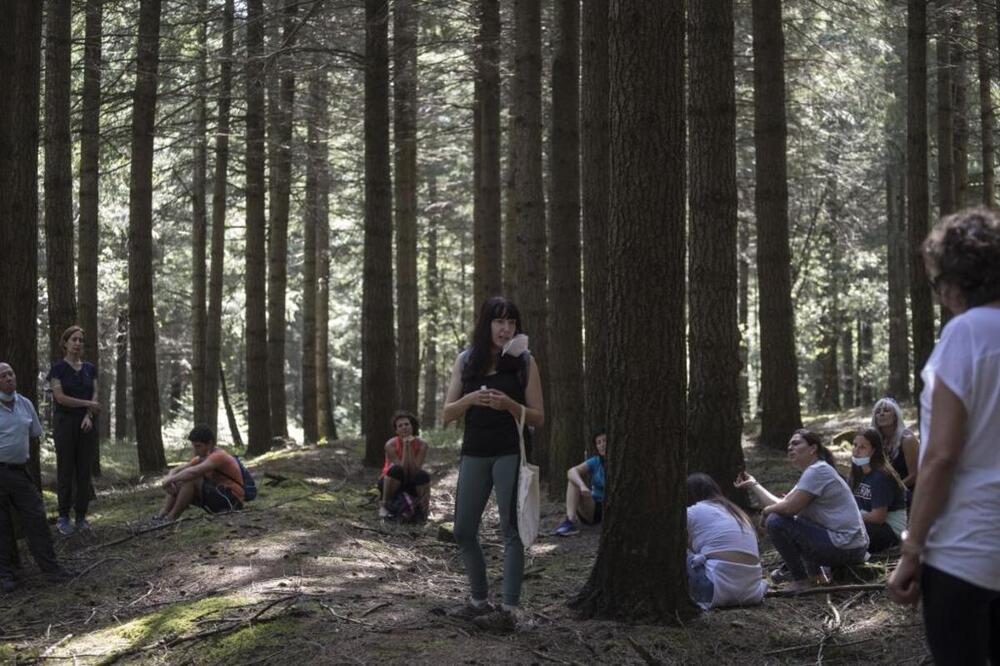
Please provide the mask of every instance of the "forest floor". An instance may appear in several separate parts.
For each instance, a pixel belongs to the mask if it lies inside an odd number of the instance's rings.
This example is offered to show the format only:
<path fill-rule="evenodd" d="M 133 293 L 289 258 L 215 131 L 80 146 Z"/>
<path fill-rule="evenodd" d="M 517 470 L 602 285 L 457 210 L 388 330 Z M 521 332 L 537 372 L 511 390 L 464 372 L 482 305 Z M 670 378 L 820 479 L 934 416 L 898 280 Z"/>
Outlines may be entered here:
<path fill-rule="evenodd" d="M 928 663 L 919 613 L 891 604 L 881 586 L 801 596 L 769 596 L 760 607 L 711 611 L 680 627 L 582 620 L 566 605 L 586 580 L 597 550 L 599 529 L 587 529 L 568 539 L 550 536 L 563 511 L 558 503 L 543 504 L 543 537 L 528 551 L 522 601 L 529 626 L 511 635 L 490 634 L 440 613 L 462 601 L 468 590 L 455 544 L 439 539 L 439 529 L 452 519 L 458 444 L 440 445 L 431 437 L 434 486 L 431 520 L 419 527 L 384 524 L 377 520 L 372 470 L 360 466 L 360 441 L 339 441 L 329 446 L 293 448 L 270 453 L 250 464 L 261 493 L 243 512 L 212 517 L 192 509 L 173 525 L 153 530 L 147 524 L 161 500 L 156 482 L 120 477 L 112 469 L 100 479 L 91 532 L 56 538 L 61 560 L 79 575 L 69 583 L 47 584 L 26 555 L 19 589 L 0 598 L 0 663 L 303 664 L 376 663 L 521 663 L 552 664 L 625 663 L 701 664 Z M 780 452 L 758 450 L 749 440 L 745 444 L 748 469 L 773 490 L 790 488 L 796 476 Z M 482 525 L 492 590 L 499 589 L 502 542 L 493 500 Z M 822 417 L 809 425 L 830 435 L 863 422 L 857 411 Z M 886 561 L 866 567 L 872 583 L 884 582 Z M 776 567 L 778 556 L 762 534 L 764 564 Z M 854 586 L 868 582 L 859 578 L 837 583 Z"/>

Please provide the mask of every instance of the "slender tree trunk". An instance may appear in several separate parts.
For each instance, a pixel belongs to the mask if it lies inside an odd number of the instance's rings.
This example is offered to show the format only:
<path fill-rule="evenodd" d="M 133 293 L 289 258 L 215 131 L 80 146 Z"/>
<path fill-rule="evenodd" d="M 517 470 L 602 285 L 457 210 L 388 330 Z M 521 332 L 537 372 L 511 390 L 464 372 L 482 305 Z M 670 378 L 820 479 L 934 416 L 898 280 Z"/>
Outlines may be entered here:
<path fill-rule="evenodd" d="M 739 282 L 738 305 L 738 322 L 740 333 L 739 354 L 740 382 L 740 402 L 741 414 L 750 414 L 750 368 L 748 339 L 749 319 L 750 239 L 750 223 L 745 219 L 738 219 L 738 276 Z"/>
<path fill-rule="evenodd" d="M 156 324 L 153 304 L 152 179 L 161 4 L 160 0 L 141 0 L 139 12 L 139 34 L 145 38 L 139 39 L 132 125 L 132 159 L 130 179 L 129 247 L 129 329 L 132 354 L 132 392 L 140 471 L 146 473 L 162 470 L 166 465 L 161 429 L 157 358 Z"/>
<path fill-rule="evenodd" d="M 791 432 L 801 427 L 793 313 L 791 297 L 786 141 L 787 137 L 784 71 L 784 40 L 782 28 L 782 4 L 780 0 L 753 0 L 754 112 L 755 171 L 756 175 L 755 210 L 757 221 L 757 264 L 760 325 L 761 387 L 759 399 L 762 411 L 760 443 L 769 448 L 784 449 Z"/>
<path fill-rule="evenodd" d="M 80 137 L 79 224 L 77 300 L 79 311 L 79 324 L 86 330 L 84 356 L 98 366 L 99 386 L 99 400 L 104 410 L 97 423 L 99 431 L 97 453 L 94 457 L 92 471 L 95 476 L 100 476 L 100 444 L 110 437 L 111 416 L 108 403 L 111 373 L 105 372 L 100 353 L 100 335 L 98 331 L 98 292 L 97 288 L 100 228 L 99 223 L 99 189 L 102 28 L 103 0 L 87 0 L 85 7 L 85 32 L 84 45 L 82 107 Z"/>
<path fill-rule="evenodd" d="M 902 402 L 910 399 L 909 380 L 909 349 L 907 330 L 906 298 L 907 282 L 905 211 L 905 183 L 902 176 L 905 166 L 898 146 L 892 152 L 886 175 L 888 221 L 887 248 L 888 298 L 889 310 L 889 369 L 888 392 Z"/>
<path fill-rule="evenodd" d="M 933 347 L 934 321 L 930 290 L 920 249 L 928 230 L 928 217 L 929 211 L 927 165 L 927 4 L 927 0 L 909 0 L 907 19 L 908 44 L 907 75 L 907 193 L 910 283 L 909 281 L 913 347 L 914 395 L 918 397 L 923 387 L 920 373 Z"/>
<path fill-rule="evenodd" d="M 608 0 L 587 0 L 582 7 L 581 168 L 582 190 L 584 311 L 585 315 L 585 412 L 588 435 L 606 426 L 608 393 L 607 373 L 608 337 L 607 316 L 608 311 L 607 290 L 609 269 L 607 256 L 608 236 L 609 159 L 608 54 Z"/>
<path fill-rule="evenodd" d="M 383 462 L 383 447 L 394 406 L 390 400 L 396 395 L 392 297 L 392 187 L 390 173 L 389 125 L 388 0 L 366 0 L 365 85 L 364 143 L 365 147 L 365 204 L 364 275 L 362 313 L 362 427 L 365 439 L 365 465 L 378 466 Z"/>
<path fill-rule="evenodd" d="M 37 406 L 36 378 L 38 370 L 37 344 L 38 278 L 37 256 L 39 103 L 42 15 L 42 3 L 16 0 L 0 0 L 0 91 L 0 147 L 0 238 L 4 239 L 5 258 L 0 263 L 0 284 L 5 285 L 5 298 L 0 299 L 0 347 L 4 361 L 10 365 L 19 379 L 18 391 Z M 30 446 L 30 467 L 36 486 L 40 487 L 39 439 L 32 439 Z"/>
<path fill-rule="evenodd" d="M 871 372 L 873 356 L 873 333 L 871 323 L 859 317 L 858 329 L 859 333 L 858 373 L 860 406 L 866 406 L 874 403 L 874 389 L 871 379 Z"/>
<path fill-rule="evenodd" d="M 425 277 L 426 283 L 426 315 L 429 334 L 425 337 L 424 372 L 424 397 L 421 421 L 424 428 L 428 429 L 436 427 L 438 380 L 436 333 L 440 330 L 440 320 L 439 313 L 441 305 L 439 290 L 439 278 L 437 258 L 438 243 L 437 236 L 438 212 L 427 211 L 427 264 Z M 437 199 L 436 177 L 431 173 L 428 178 L 428 191 L 429 199 L 433 204 Z"/>
<path fill-rule="evenodd" d="M 309 444 L 319 441 L 319 431 L 317 419 L 316 384 L 316 348 L 317 344 L 316 311 L 317 286 L 316 273 L 317 252 L 316 243 L 319 162 L 323 159 L 320 149 L 318 119 L 320 107 L 325 96 L 321 88 L 325 83 L 325 72 L 317 71 L 310 75 L 308 86 L 308 95 L 305 197 L 303 208 L 303 256 L 302 311 L 303 321 L 301 375 L 302 397 L 302 419 L 304 443 Z"/>
<path fill-rule="evenodd" d="M 234 23 L 234 0 L 225 0 L 222 19 L 222 52 L 219 57 L 219 84 L 215 147 L 215 158 L 212 200 L 212 229 L 206 329 L 204 398 L 205 406 L 205 420 L 215 433 L 218 425 L 219 376 L 214 369 L 220 367 L 221 349 L 222 311 L 229 152 L 230 113 L 232 90 L 233 37 Z"/>
<path fill-rule="evenodd" d="M 247 54 L 246 75 L 247 97 L 246 126 L 246 233 L 245 253 L 246 331 L 246 380 L 248 419 L 248 456 L 260 455 L 271 449 L 270 401 L 268 397 L 266 291 L 266 238 L 264 155 L 265 151 L 264 88 L 264 19 L 263 0 L 247 0 Z"/>
<path fill-rule="evenodd" d="M 953 174 L 955 194 L 956 209 L 962 209 L 970 204 L 968 169 L 968 118 L 967 91 L 966 50 L 963 43 L 965 23 L 961 14 L 956 14 L 952 49 L 954 100 L 954 136 L 953 140 L 954 168 Z"/>
<path fill-rule="evenodd" d="M 689 4 L 689 174 L 690 200 L 688 300 L 689 304 L 689 337 L 688 448 L 689 468 L 710 474 L 731 498 L 746 503 L 745 493 L 734 488 L 731 482 L 744 467 L 740 397 L 740 332 L 738 326 L 736 127 L 733 0 L 718 0 L 712 3 Z"/>
<path fill-rule="evenodd" d="M 953 21 L 948 11 L 953 0 L 939 0 L 939 27 L 936 53 L 937 59 L 937 140 L 938 194 L 939 216 L 944 216 L 956 210 L 954 179 L 954 158 L 953 149 L 954 127 L 952 47 L 953 35 Z"/>
<path fill-rule="evenodd" d="M 609 472 L 606 499 L 608 507 L 595 564 L 578 602 L 585 615 L 621 618 L 650 618 L 667 622 L 681 622 L 695 612 L 687 593 L 687 577 L 683 574 L 686 537 L 685 521 L 686 431 L 684 296 L 685 213 L 684 78 L 684 3 L 678 0 L 650 3 L 639 0 L 612 0 L 610 14 L 610 98 L 611 102 L 610 215 L 609 354 L 610 417 Z M 657 529 L 644 529 L 648 507 L 657 507 Z M 648 362 L 653 349 L 657 363 Z M 649 123 L 650 116 L 662 122 Z"/>
<path fill-rule="evenodd" d="M 853 324 L 845 323 L 842 329 L 841 343 L 842 357 L 841 374 L 843 378 L 842 403 L 845 407 L 854 407 L 857 403 L 857 395 L 856 368 L 855 364 Z"/>
<path fill-rule="evenodd" d="M 243 443 L 235 413 L 231 403 L 227 387 L 223 368 L 219 365 L 219 383 L 222 398 L 233 445 L 238 448 L 243 448 Z"/>
<path fill-rule="evenodd" d="M 316 234 L 317 256 L 317 320 L 316 369 L 317 421 L 320 438 L 329 441 L 337 439 L 330 387 L 329 344 L 328 340 L 330 295 L 329 289 L 330 269 L 330 251 L 329 199 L 330 187 L 328 135 L 329 122 L 328 105 L 328 83 L 324 82 L 324 96 L 318 112 L 319 145 L 318 151 L 321 156 L 317 178 L 317 225 Z"/>
<path fill-rule="evenodd" d="M 504 175 L 504 189 L 505 199 L 503 207 L 503 273 L 502 278 L 503 294 L 516 303 L 518 299 L 518 280 L 517 261 L 520 227 L 518 219 L 516 172 L 518 168 L 515 109 L 514 108 L 515 82 L 516 76 L 511 75 L 505 80 L 506 101 L 508 110 L 506 122 L 506 169 Z M 506 48 L 506 64 L 508 72 L 516 72 L 517 51 L 513 48 Z M 508 20 L 508 34 L 503 37 L 512 42 L 513 31 Z"/>
<path fill-rule="evenodd" d="M 476 217 L 477 225 L 474 231 L 475 270 L 474 277 L 474 296 L 477 303 L 500 293 L 502 253 L 501 240 L 500 154 L 501 136 L 500 111 L 500 38 L 501 28 L 499 0 L 477 0 L 480 17 L 477 54 L 478 108 L 479 130 L 474 140 L 478 142 L 480 159 L 478 185 L 480 209 Z"/>
<path fill-rule="evenodd" d="M 519 229 L 518 233 L 517 262 L 519 305 L 525 329 L 529 335 L 532 353 L 542 369 L 543 396 L 550 397 L 545 369 L 548 331 L 546 295 L 546 248 L 545 205 L 542 174 L 541 33 L 541 4 L 532 0 L 514 0 L 516 65 L 514 87 L 514 134 L 518 163 L 515 183 Z M 542 469 L 543 478 L 549 478 L 546 430 L 536 432 L 534 454 Z"/>
<path fill-rule="evenodd" d="M 270 407 L 270 428 L 272 437 L 287 438 L 287 402 L 285 376 L 286 297 L 287 277 L 288 231 L 295 85 L 295 69 L 292 56 L 282 53 L 277 60 L 281 64 L 280 97 L 277 107 L 277 128 L 272 169 L 274 187 L 270 204 L 269 234 L 268 238 L 269 264 L 267 299 L 268 308 L 267 327 L 267 367 Z M 283 0 L 283 25 L 281 49 L 285 53 L 294 43 L 295 17 L 298 6 L 298 0 Z"/>
<path fill-rule="evenodd" d="M 549 430 L 549 468 L 554 476 L 578 463 L 586 451 L 583 367 L 581 264 L 579 91 L 580 49 L 580 0 L 558 0 L 555 5 L 554 50 L 552 65 L 551 157 L 550 162 L 551 206 L 549 257 L 549 300 L 551 305 L 550 338 L 559 343 L 552 346 L 549 371 L 551 391 L 547 397 L 551 408 L 548 412 Z M 549 483 L 549 497 L 554 500 L 565 496 L 564 483 Z"/>
<path fill-rule="evenodd" d="M 206 246 L 207 242 L 207 132 L 208 22 L 208 0 L 198 0 L 197 53 L 194 113 L 194 161 L 192 179 L 192 291 L 191 300 L 192 322 L 192 354 L 191 373 L 194 419 L 195 423 L 205 423 L 207 419 L 205 393 L 207 368 L 212 366 L 206 366 L 207 306 Z"/>
<path fill-rule="evenodd" d="M 66 355 L 59 337 L 67 327 L 78 322 L 75 297 L 73 209 L 72 194 L 72 147 L 70 129 L 71 54 L 72 38 L 72 12 L 69 0 L 47 0 L 46 5 L 45 66 L 44 184 L 45 204 L 44 213 L 46 237 L 46 281 L 48 294 L 49 332 L 49 361 L 55 361 Z M 97 337 L 97 328 L 85 331 L 86 337 Z M 96 356 L 87 359 L 96 363 Z"/>
<path fill-rule="evenodd" d="M 979 78 L 982 160 L 982 203 L 992 208 L 996 203 L 994 184 L 993 145 L 993 108 L 991 92 L 990 54 L 989 50 L 990 20 L 988 3 L 977 0 L 977 51 Z"/>
<path fill-rule="evenodd" d="M 398 407 L 416 414 L 418 407 L 420 357 L 417 260 L 417 82 L 417 15 L 414 0 L 397 0 L 393 8 L 394 60 L 393 78 L 394 90 L 395 185 L 396 261 L 396 299 L 398 314 L 397 334 L 398 354 L 397 380 L 399 393 Z"/>
<path fill-rule="evenodd" d="M 120 444 L 127 440 L 129 427 L 128 410 L 128 340 L 129 336 L 127 302 L 123 302 L 118 313 L 116 327 L 115 421 L 115 441 Z"/>

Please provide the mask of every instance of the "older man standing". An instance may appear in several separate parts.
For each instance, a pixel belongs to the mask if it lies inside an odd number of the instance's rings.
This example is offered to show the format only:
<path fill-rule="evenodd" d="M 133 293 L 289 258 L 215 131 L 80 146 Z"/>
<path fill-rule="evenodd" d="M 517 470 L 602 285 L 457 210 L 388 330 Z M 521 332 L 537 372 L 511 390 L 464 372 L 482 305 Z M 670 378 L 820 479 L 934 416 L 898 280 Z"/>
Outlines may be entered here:
<path fill-rule="evenodd" d="M 43 432 L 35 409 L 29 400 L 16 392 L 16 377 L 12 367 L 0 361 L 0 504 L 7 504 L 20 514 L 31 553 L 39 567 L 54 579 L 71 577 L 57 562 L 42 500 L 27 469 L 29 454 L 29 437 L 38 437 Z M 16 546 L 13 527 L 8 511 L 0 511 L 0 589 L 5 593 L 13 591 L 16 587 L 11 556 Z"/>

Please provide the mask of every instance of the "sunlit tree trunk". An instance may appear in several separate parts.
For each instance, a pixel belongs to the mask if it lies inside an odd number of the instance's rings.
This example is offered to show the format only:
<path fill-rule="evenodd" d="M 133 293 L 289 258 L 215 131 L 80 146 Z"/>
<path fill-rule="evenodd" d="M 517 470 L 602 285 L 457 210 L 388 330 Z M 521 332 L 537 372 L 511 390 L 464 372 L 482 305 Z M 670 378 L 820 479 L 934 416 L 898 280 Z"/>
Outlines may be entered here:
<path fill-rule="evenodd" d="M 329 205 L 330 184 L 328 133 L 329 123 L 327 91 L 319 110 L 319 153 L 322 158 L 318 164 L 317 183 L 317 226 L 316 233 L 317 255 L 317 323 L 316 368 L 317 422 L 320 438 L 329 441 L 337 440 L 337 435 L 331 391 L 329 355 L 330 257 L 329 247 L 330 243 Z M 328 91 L 328 83 L 323 90 Z"/>
<path fill-rule="evenodd" d="M 207 118 L 208 38 L 208 0 L 198 0 L 199 21 L 196 29 L 197 39 L 197 54 L 194 111 L 194 130 L 193 167 L 191 193 L 192 201 L 192 290 L 191 294 L 192 330 L 192 349 L 191 374 L 194 421 L 200 424 L 207 421 L 205 394 L 207 368 L 206 364 L 207 280 L 206 270 L 207 222 Z"/>
<path fill-rule="evenodd" d="M 316 315 L 317 287 L 316 270 L 317 258 L 316 237 L 318 210 L 318 177 L 319 163 L 324 157 L 320 152 L 318 117 L 321 105 L 325 99 L 325 73 L 320 71 L 309 75 L 308 94 L 305 195 L 303 207 L 303 255 L 302 308 L 303 318 L 301 375 L 302 397 L 302 419 L 304 443 L 316 443 L 319 439 L 316 393 L 316 352 L 317 340 Z"/>

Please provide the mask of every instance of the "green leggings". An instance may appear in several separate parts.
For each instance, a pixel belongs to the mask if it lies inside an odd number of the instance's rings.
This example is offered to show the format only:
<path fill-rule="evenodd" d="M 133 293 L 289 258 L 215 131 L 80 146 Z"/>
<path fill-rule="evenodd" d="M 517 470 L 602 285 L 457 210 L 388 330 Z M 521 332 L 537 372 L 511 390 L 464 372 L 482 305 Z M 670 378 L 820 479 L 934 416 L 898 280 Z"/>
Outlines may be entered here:
<path fill-rule="evenodd" d="M 472 598 L 476 600 L 486 600 L 488 596 L 488 585 L 485 562 L 478 535 L 482 514 L 486 506 L 491 490 L 495 489 L 500 518 L 500 524 L 504 537 L 503 604 L 516 607 L 519 603 L 524 563 L 524 548 L 517 532 L 516 496 L 519 462 L 519 454 L 503 456 L 487 457 L 462 456 L 460 463 L 457 488 L 454 532 L 470 583 Z"/>

